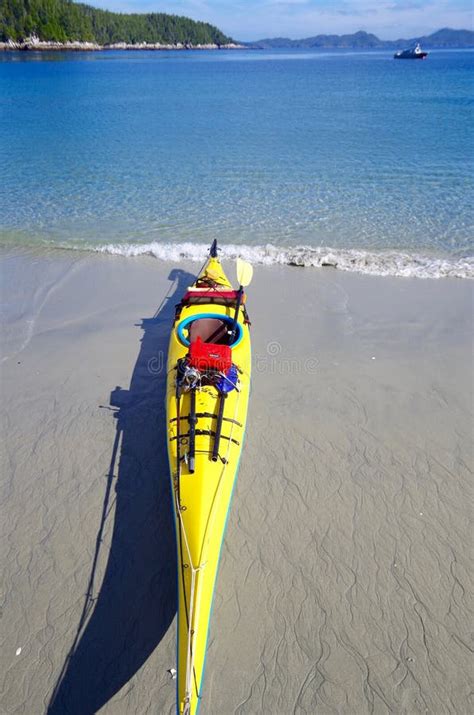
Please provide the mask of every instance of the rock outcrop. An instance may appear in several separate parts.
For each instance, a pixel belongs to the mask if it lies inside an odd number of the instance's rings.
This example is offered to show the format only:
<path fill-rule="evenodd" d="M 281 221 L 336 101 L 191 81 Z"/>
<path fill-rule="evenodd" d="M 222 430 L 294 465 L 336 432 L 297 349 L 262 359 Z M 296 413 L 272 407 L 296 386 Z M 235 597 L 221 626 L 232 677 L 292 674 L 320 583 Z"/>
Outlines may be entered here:
<path fill-rule="evenodd" d="M 0 50 L 27 51 L 88 51 L 111 50 L 160 50 L 164 51 L 169 50 L 206 50 L 229 49 L 247 49 L 243 46 L 235 43 L 230 43 L 223 45 L 211 44 L 199 44 L 195 45 L 178 43 L 177 44 L 143 43 L 130 44 L 126 42 L 102 45 L 93 42 L 75 41 L 61 42 L 40 40 L 37 36 L 31 36 L 22 41 L 16 42 L 12 40 L 5 42 L 0 42 Z"/>

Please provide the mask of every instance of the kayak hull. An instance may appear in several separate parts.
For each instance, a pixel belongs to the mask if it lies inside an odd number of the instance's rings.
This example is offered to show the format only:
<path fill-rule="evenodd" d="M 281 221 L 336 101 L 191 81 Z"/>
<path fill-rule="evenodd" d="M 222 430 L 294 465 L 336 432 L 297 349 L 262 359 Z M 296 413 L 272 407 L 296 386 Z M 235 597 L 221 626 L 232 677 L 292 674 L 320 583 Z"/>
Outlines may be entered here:
<path fill-rule="evenodd" d="M 238 374 L 237 388 L 232 390 L 223 398 L 214 385 L 203 385 L 193 393 L 184 391 L 177 395 L 176 385 L 178 361 L 186 357 L 189 347 L 186 343 L 186 330 L 182 328 L 203 316 L 219 316 L 231 324 L 236 308 L 231 302 L 216 300 L 211 289 L 209 301 L 190 302 L 179 307 L 170 338 L 167 369 L 167 401 L 168 454 L 172 484 L 177 546 L 178 594 L 177 713 L 192 715 L 198 711 L 201 696 L 208 634 L 218 563 L 243 443 L 250 387 L 251 354 L 249 328 L 245 310 L 240 308 L 238 339 L 232 347 L 232 363 L 237 366 Z M 210 258 L 200 277 L 210 274 L 220 296 L 232 289 L 217 258 Z M 217 460 L 212 459 L 218 420 L 219 404 L 224 399 L 222 427 Z M 194 444 L 194 465 L 190 464 L 191 423 L 189 417 L 196 413 Z"/>

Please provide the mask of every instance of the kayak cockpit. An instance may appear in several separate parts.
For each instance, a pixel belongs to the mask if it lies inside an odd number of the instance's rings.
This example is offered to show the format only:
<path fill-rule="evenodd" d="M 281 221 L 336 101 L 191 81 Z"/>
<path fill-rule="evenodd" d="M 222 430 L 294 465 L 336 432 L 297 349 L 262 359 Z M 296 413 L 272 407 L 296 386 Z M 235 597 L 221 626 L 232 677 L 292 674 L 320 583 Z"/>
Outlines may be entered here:
<path fill-rule="evenodd" d="M 235 324 L 233 318 L 222 314 L 203 313 L 187 317 L 179 323 L 176 329 L 177 337 L 183 345 L 188 346 L 199 338 L 205 343 L 224 345 L 234 347 L 241 341 L 243 333 L 241 323 Z"/>
<path fill-rule="evenodd" d="M 230 338 L 228 324 L 223 320 L 215 318 L 202 318 L 194 321 L 190 323 L 188 332 L 190 344 L 194 342 L 199 338 L 201 338 L 203 342 L 214 344 L 229 344 Z"/>

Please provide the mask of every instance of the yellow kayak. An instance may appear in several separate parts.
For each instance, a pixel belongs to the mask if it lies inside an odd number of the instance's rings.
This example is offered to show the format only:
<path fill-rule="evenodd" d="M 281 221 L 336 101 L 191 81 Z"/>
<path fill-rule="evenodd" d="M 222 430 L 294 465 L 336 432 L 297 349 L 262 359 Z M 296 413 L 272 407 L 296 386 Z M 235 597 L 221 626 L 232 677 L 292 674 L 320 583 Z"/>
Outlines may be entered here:
<path fill-rule="evenodd" d="M 222 268 L 214 241 L 209 258 L 195 282 L 188 290 L 178 306 L 170 339 L 167 369 L 167 411 L 168 451 L 175 512 L 178 572 L 178 624 L 177 711 L 180 715 L 194 715 L 198 710 L 201 697 L 206 649 L 216 574 L 235 479 L 238 469 L 244 436 L 250 387 L 251 357 L 249 322 L 245 306 L 244 286 L 251 281 L 251 266 L 241 261 L 238 267 L 239 291 L 233 289 Z"/>

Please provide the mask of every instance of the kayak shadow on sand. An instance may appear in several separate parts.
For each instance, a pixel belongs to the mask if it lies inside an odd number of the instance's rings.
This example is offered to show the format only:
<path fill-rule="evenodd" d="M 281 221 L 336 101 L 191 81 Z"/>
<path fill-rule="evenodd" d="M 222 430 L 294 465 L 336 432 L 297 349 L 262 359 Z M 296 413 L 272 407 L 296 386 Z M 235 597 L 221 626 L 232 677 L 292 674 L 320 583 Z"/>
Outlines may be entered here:
<path fill-rule="evenodd" d="M 112 390 L 109 409 L 115 409 L 116 431 L 107 478 L 102 510 L 84 605 L 75 637 L 52 694 L 47 711 L 48 715 L 86 715 L 97 712 L 113 695 L 123 687 L 144 663 L 165 635 L 176 613 L 176 550 L 164 420 L 166 380 L 166 357 L 175 304 L 195 277 L 181 270 L 173 270 L 169 277 L 173 284 L 153 318 L 142 320 L 143 337 L 128 391 L 118 387 Z M 113 531 L 108 556 L 100 549 L 113 520 Z M 102 585 L 98 573 L 98 567 L 105 557 L 107 561 Z"/>

